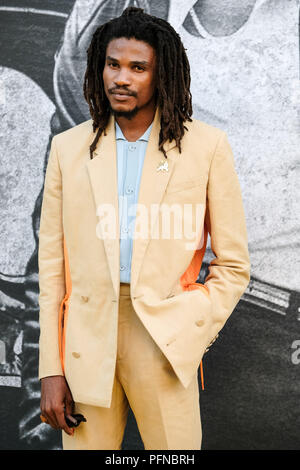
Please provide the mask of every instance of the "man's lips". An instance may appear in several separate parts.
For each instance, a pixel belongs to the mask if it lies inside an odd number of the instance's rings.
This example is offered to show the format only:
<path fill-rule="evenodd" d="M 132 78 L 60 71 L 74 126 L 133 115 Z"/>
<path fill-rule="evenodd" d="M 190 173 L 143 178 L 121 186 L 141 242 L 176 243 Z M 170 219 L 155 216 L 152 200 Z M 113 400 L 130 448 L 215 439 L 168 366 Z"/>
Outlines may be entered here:
<path fill-rule="evenodd" d="M 131 95 L 125 92 L 112 92 L 113 97 L 117 100 L 120 101 L 124 101 L 130 98 L 131 96 Z"/>
<path fill-rule="evenodd" d="M 119 90 L 121 91 L 113 91 L 112 94 L 125 95 L 130 96 L 130 93 L 123 91 Z"/>

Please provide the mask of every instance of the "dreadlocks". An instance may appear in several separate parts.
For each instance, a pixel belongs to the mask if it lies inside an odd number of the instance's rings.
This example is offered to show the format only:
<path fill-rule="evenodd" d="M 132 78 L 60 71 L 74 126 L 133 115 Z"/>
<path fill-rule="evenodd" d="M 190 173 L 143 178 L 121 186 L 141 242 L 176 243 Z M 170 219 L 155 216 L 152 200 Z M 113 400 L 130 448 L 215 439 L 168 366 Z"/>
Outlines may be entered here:
<path fill-rule="evenodd" d="M 123 37 L 128 39 L 132 38 L 146 42 L 155 49 L 157 60 L 157 78 L 156 101 L 161 111 L 161 122 L 158 147 L 161 152 L 167 157 L 163 144 L 169 139 L 170 143 L 174 138 L 181 154 L 181 141 L 186 127 L 183 123 L 187 120 L 192 122 L 192 97 L 190 91 L 190 68 L 187 56 L 179 35 L 167 21 L 145 13 L 143 9 L 134 7 L 128 7 L 123 12 L 121 16 L 111 20 L 97 28 L 93 35 L 90 45 L 87 51 L 87 66 L 84 78 L 83 90 L 93 121 L 93 133 L 98 128 L 97 133 L 90 147 L 91 160 L 98 141 L 103 132 L 106 136 L 106 128 L 110 115 L 109 101 L 105 94 L 102 74 L 104 67 L 107 46 L 112 39 Z"/>

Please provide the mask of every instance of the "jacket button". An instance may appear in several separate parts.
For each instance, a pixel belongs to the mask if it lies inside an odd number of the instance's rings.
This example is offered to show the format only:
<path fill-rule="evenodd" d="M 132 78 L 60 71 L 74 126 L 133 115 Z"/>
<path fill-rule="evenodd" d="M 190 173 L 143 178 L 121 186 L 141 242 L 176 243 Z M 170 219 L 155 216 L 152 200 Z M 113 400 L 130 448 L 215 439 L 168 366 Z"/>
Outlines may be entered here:
<path fill-rule="evenodd" d="M 80 297 L 83 302 L 87 302 L 89 298 L 90 297 L 81 295 L 81 297 Z"/>
<path fill-rule="evenodd" d="M 195 322 L 197 326 L 201 326 L 205 323 L 204 322 L 203 320 L 199 320 Z"/>
<path fill-rule="evenodd" d="M 72 352 L 72 356 L 75 358 L 79 358 L 80 357 L 80 353 L 76 352 Z"/>

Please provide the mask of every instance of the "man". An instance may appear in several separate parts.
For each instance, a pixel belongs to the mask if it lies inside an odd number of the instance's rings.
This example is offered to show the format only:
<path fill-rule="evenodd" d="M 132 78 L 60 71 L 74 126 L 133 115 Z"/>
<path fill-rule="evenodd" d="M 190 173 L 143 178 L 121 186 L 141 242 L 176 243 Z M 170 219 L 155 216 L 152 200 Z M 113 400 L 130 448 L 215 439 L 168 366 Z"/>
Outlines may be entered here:
<path fill-rule="evenodd" d="M 249 283 L 250 271 L 246 226 L 241 193 L 231 148 L 224 131 L 192 118 L 189 65 L 180 37 L 168 22 L 144 13 L 142 9 L 129 7 L 118 17 L 96 29 L 89 47 L 83 92 L 93 118 L 53 137 L 45 181 L 39 236 L 40 330 L 40 356 L 39 377 L 42 383 L 41 409 L 43 417 L 52 427 L 63 430 L 63 449 L 120 449 L 130 404 L 146 449 L 200 449 L 202 438 L 197 371 L 203 355 L 215 339 Z M 197 283 L 209 233 L 214 257 L 204 284 Z M 73 412 L 82 414 L 88 419 L 73 432 L 64 419 Z M 171 212 L 174 230 L 168 231 Z"/>

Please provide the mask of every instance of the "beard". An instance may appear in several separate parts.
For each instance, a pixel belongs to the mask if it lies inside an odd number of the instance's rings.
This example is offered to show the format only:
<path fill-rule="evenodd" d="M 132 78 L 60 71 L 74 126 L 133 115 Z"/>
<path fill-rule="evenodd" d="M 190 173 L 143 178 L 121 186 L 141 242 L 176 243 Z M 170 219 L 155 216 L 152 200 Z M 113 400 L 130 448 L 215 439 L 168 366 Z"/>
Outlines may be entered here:
<path fill-rule="evenodd" d="M 112 108 L 110 103 L 108 99 L 110 112 L 116 117 L 123 117 L 129 120 L 133 119 L 141 109 L 146 108 L 152 100 L 153 98 L 152 96 L 146 103 L 141 106 L 137 106 L 137 104 L 132 110 L 126 111 L 117 111 Z M 156 89 L 154 96 L 155 107 L 156 105 L 157 107 L 158 97 L 158 93 Z"/>
<path fill-rule="evenodd" d="M 123 117 L 129 120 L 133 119 L 137 114 L 140 109 L 138 106 L 135 106 L 132 110 L 126 111 L 127 110 L 121 111 L 117 111 L 113 109 L 109 102 L 109 107 L 112 114 L 116 117 Z"/>

